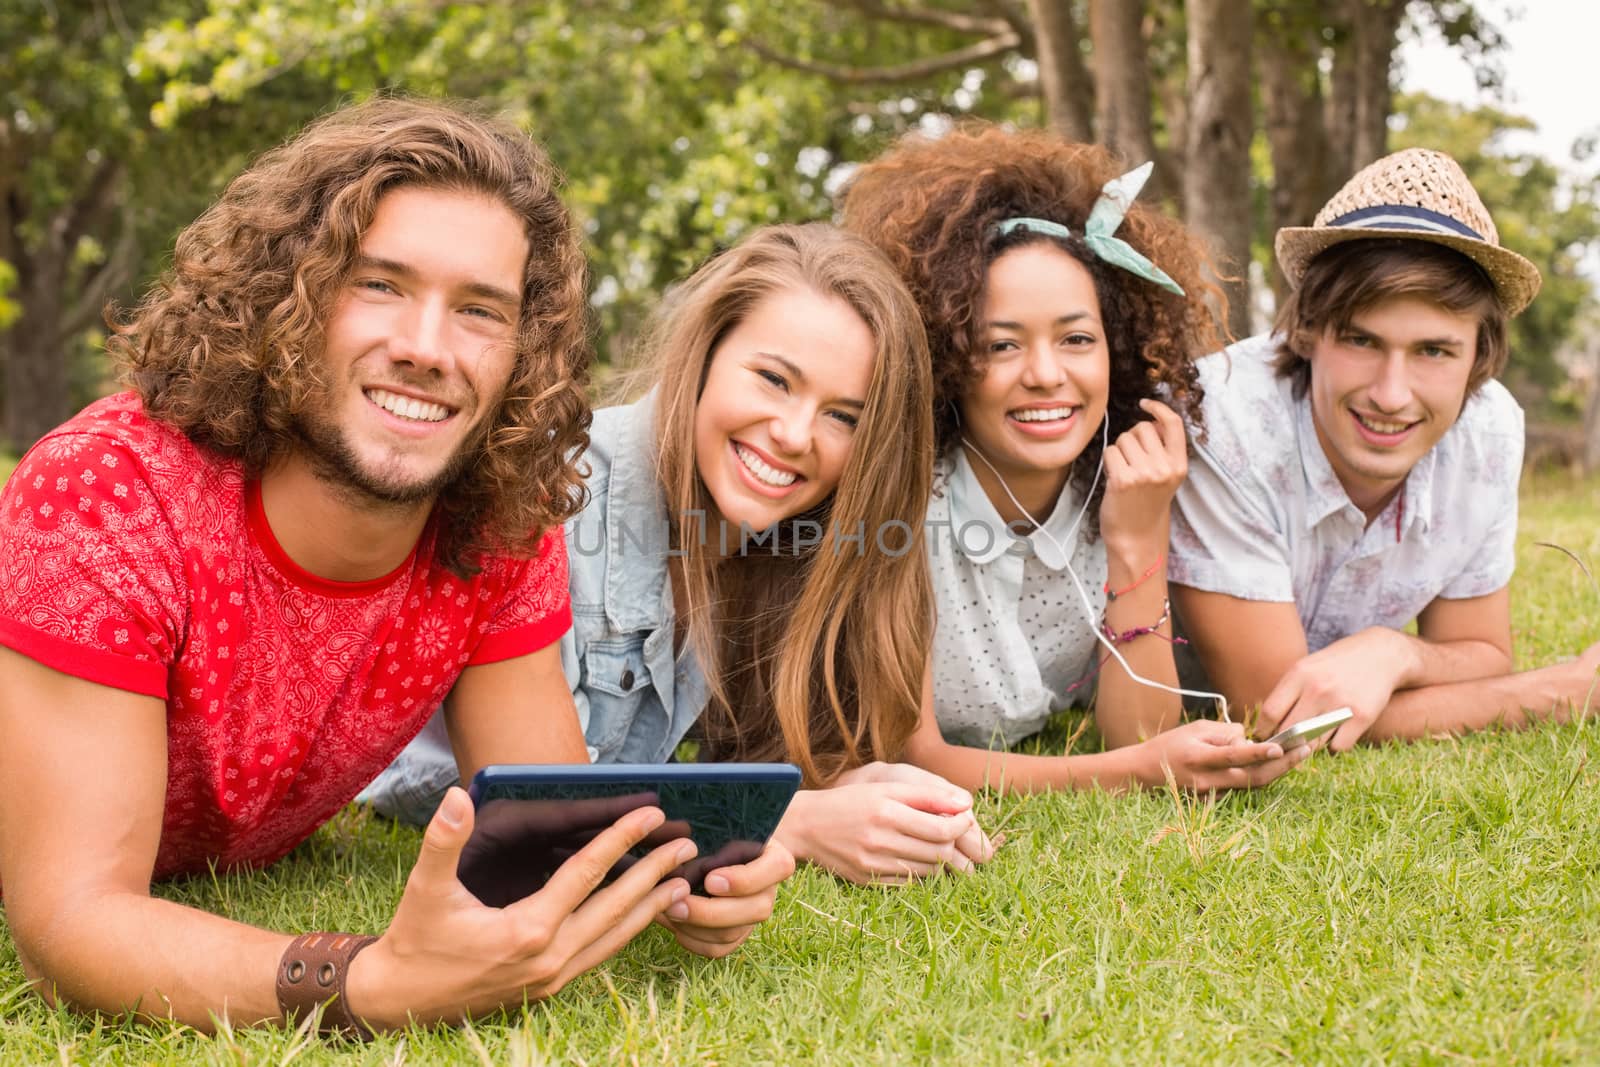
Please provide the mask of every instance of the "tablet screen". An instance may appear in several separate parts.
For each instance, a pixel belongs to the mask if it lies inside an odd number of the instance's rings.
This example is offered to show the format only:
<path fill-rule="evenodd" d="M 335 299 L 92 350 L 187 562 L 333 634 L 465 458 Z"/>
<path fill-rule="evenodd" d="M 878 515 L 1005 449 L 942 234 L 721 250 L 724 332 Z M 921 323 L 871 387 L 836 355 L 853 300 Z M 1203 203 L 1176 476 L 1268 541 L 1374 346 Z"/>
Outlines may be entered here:
<path fill-rule="evenodd" d="M 463 852 L 458 871 L 462 883 L 487 905 L 503 906 L 539 890 L 565 861 L 625 813 L 645 805 L 659 805 L 668 817 L 666 823 L 623 857 L 604 879 L 609 882 L 658 845 L 683 836 L 696 841 L 698 856 L 671 874 L 687 878 L 693 891 L 700 892 L 705 874 L 720 867 L 748 862 L 760 855 L 800 782 L 798 769 L 786 764 L 766 765 L 665 765 L 590 767 L 488 767 L 473 781 L 472 794 L 477 806 L 473 836 Z"/>

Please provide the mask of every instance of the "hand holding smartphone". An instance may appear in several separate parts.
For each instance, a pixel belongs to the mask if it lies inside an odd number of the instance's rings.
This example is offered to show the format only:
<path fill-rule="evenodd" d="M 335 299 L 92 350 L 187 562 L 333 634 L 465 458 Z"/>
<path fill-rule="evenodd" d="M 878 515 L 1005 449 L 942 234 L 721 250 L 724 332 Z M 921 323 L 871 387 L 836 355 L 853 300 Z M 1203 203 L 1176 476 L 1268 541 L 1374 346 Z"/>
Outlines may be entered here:
<path fill-rule="evenodd" d="M 1286 752 L 1296 747 L 1308 744 L 1312 740 L 1332 730 L 1353 717 L 1353 710 L 1348 707 L 1341 707 L 1298 722 L 1267 739 L 1267 743 L 1276 743 Z"/>

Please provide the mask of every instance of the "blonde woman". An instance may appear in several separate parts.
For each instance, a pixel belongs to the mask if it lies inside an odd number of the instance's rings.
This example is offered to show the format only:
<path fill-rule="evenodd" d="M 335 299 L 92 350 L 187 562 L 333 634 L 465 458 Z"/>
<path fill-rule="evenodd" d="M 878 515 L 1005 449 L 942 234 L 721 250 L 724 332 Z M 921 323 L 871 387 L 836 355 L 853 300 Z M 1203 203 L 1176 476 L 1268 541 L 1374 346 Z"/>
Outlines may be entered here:
<path fill-rule="evenodd" d="M 704 266 L 673 295 L 648 345 L 643 399 L 596 412 L 587 454 L 589 503 L 567 529 L 574 628 L 562 641 L 562 659 L 594 758 L 602 763 L 670 760 L 684 738 L 698 740 L 701 759 L 795 762 L 809 786 L 794 801 L 777 837 L 795 856 L 857 881 L 898 881 L 985 861 L 992 850 L 971 813 L 971 794 L 928 772 L 895 763 L 916 728 L 933 627 L 922 534 L 934 457 L 928 356 L 918 311 L 896 273 L 870 245 L 825 224 L 766 227 Z M 382 810 L 421 820 L 456 775 L 437 723 L 368 792 Z"/>

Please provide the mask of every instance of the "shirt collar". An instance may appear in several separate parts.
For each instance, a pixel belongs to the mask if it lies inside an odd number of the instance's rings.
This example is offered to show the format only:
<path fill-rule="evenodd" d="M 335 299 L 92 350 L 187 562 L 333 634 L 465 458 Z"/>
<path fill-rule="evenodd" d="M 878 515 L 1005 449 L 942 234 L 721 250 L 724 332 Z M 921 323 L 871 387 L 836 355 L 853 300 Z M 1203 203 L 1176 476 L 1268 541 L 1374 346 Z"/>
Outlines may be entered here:
<path fill-rule="evenodd" d="M 1402 490 L 1405 501 L 1403 523 L 1406 530 L 1418 525 L 1424 533 L 1431 525 L 1432 503 L 1432 488 L 1437 462 L 1438 443 L 1421 457 L 1408 474 Z"/>
<path fill-rule="evenodd" d="M 654 389 L 630 407 L 626 415 L 618 419 L 620 426 L 611 455 L 605 516 L 606 571 L 605 578 L 605 612 L 613 627 L 622 632 L 659 628 L 663 623 L 663 594 L 667 587 L 669 530 L 657 467 L 656 428 L 656 394 Z"/>
<path fill-rule="evenodd" d="M 977 477 L 964 448 L 953 449 L 953 462 L 949 481 L 951 537 L 963 555 L 979 564 L 988 564 L 1005 553 L 1018 538 L 1010 532 Z M 1052 511 L 1042 527 L 1021 538 L 1045 567 L 1058 572 L 1066 568 L 1076 534 L 1073 528 L 1079 505 L 1070 481 L 1062 490 Z"/>
<path fill-rule="evenodd" d="M 1355 506 L 1339 481 L 1317 436 L 1309 396 L 1292 400 L 1295 411 L 1295 427 L 1299 451 L 1305 472 L 1308 495 L 1305 526 L 1310 529 L 1331 515 Z M 1408 473 L 1399 493 L 1403 509 L 1402 527 L 1407 530 L 1418 523 L 1425 532 L 1430 524 L 1432 486 L 1437 459 L 1437 445 L 1421 457 Z"/>
<path fill-rule="evenodd" d="M 1306 528 L 1311 529 L 1330 516 L 1354 506 L 1332 467 L 1317 435 L 1309 395 L 1293 398 L 1291 383 L 1286 380 L 1280 383 L 1283 389 L 1290 390 L 1288 396 L 1294 410 L 1294 422 L 1297 445 L 1305 476 L 1307 495 L 1305 518 Z"/>

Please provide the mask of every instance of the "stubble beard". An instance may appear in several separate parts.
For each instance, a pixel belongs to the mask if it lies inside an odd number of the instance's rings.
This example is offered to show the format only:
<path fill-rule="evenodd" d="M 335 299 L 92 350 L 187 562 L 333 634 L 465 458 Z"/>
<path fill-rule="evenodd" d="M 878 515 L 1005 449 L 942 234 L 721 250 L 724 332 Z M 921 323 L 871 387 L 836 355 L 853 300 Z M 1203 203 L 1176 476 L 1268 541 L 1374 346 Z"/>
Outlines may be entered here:
<path fill-rule="evenodd" d="M 463 477 L 480 450 L 484 434 L 478 430 L 430 477 L 408 480 L 391 477 L 363 462 L 341 428 L 335 422 L 320 413 L 302 415 L 296 422 L 296 430 L 314 476 L 337 492 L 344 501 L 363 510 L 409 509 L 434 500 Z"/>

